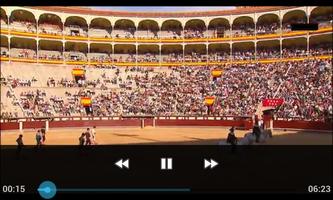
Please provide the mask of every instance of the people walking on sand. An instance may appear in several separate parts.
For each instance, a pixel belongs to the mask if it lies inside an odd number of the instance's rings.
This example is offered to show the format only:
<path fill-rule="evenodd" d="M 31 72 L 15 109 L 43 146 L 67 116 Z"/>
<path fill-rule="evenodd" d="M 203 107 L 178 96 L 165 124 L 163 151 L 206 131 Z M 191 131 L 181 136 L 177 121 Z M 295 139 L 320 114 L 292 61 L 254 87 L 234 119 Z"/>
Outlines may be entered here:
<path fill-rule="evenodd" d="M 46 132 L 45 127 L 44 125 L 41 129 L 42 139 L 42 143 L 45 144 L 46 138 Z"/>
<path fill-rule="evenodd" d="M 85 133 L 86 139 L 85 137 L 86 141 L 85 140 L 86 144 L 85 142 L 86 145 L 91 145 L 92 144 L 91 137 L 90 128 L 87 128 L 87 129 Z"/>
<path fill-rule="evenodd" d="M 84 146 L 85 144 L 85 132 L 83 132 L 79 138 L 79 144 L 80 146 Z"/>
<path fill-rule="evenodd" d="M 91 130 L 91 136 L 92 144 L 97 144 L 96 139 L 96 129 L 95 131 L 96 127 L 97 126 L 93 126 L 93 128 Z"/>
<path fill-rule="evenodd" d="M 42 135 L 41 130 L 37 129 L 39 130 L 36 132 L 36 146 L 39 147 L 42 145 Z"/>

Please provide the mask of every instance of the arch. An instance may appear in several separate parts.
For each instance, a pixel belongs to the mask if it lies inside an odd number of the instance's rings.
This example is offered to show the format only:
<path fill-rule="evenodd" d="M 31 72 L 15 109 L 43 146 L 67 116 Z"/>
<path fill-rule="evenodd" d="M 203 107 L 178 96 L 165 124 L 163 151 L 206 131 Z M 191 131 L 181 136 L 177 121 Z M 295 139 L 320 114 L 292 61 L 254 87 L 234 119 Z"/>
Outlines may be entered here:
<path fill-rule="evenodd" d="M 171 20 L 167 20 L 162 23 L 161 30 L 164 31 L 168 31 L 173 30 L 171 31 L 178 30 L 182 30 L 183 28 L 183 27 L 180 21 L 172 19 Z"/>
<path fill-rule="evenodd" d="M 138 30 L 144 30 L 157 31 L 159 30 L 159 26 L 157 22 L 153 20 L 143 20 L 139 22 L 138 26 Z"/>
<path fill-rule="evenodd" d="M 112 26 L 110 21 L 108 19 L 104 18 L 95 18 L 93 19 L 92 19 L 90 23 L 89 28 L 102 29 L 108 30 L 112 30 Z"/>
<path fill-rule="evenodd" d="M 209 22 L 208 29 L 212 30 L 213 28 L 213 30 L 215 29 L 224 28 L 222 29 L 228 30 L 230 29 L 230 25 L 229 20 L 228 20 L 224 18 L 217 18 L 213 19 Z"/>
<path fill-rule="evenodd" d="M 185 24 L 185 29 L 188 30 L 188 29 L 195 30 L 205 30 L 206 28 L 205 22 L 203 20 L 199 19 L 192 19 L 188 21 Z"/>
<path fill-rule="evenodd" d="M 71 26 L 79 26 L 80 28 L 87 29 L 88 27 L 87 21 L 82 17 L 78 16 L 71 16 L 66 18 L 65 23 L 64 25 L 68 27 Z"/>
<path fill-rule="evenodd" d="M 114 27 L 114 29 L 128 30 L 133 29 L 131 30 L 135 29 L 134 30 L 136 29 L 135 24 L 132 20 L 124 19 L 120 19 L 116 21 Z"/>
<path fill-rule="evenodd" d="M 8 22 L 8 17 L 5 10 L 2 8 L 0 8 L 0 20 L 4 21 L 7 25 Z"/>
<path fill-rule="evenodd" d="M 254 23 L 254 19 L 252 17 L 246 16 L 242 16 L 235 18 L 233 21 L 232 28 L 235 29 L 242 29 L 243 26 L 250 27 L 250 28 L 254 28 L 255 24 Z"/>
<path fill-rule="evenodd" d="M 272 25 L 270 24 L 275 23 L 280 24 L 280 20 L 278 15 L 277 14 L 269 13 L 267 14 L 262 15 L 258 18 L 257 23 L 257 25 Z"/>
<path fill-rule="evenodd" d="M 305 11 L 301 10 L 292 10 L 294 11 L 290 11 L 284 14 L 282 21 L 282 25 L 284 26 L 288 24 L 297 23 L 303 23 L 307 22 L 307 17 Z"/>
<path fill-rule="evenodd" d="M 317 7 L 311 11 L 310 16 L 310 23 L 318 23 L 322 21 L 329 21 L 333 20 L 333 7 L 331 6 L 319 6 Z"/>
<path fill-rule="evenodd" d="M 261 58 L 280 57 L 281 53 L 280 50 L 280 41 L 278 40 L 267 40 L 263 41 L 258 41 L 257 44 L 257 57 Z"/>
<path fill-rule="evenodd" d="M 112 54 L 112 46 L 111 44 L 101 43 L 91 43 L 90 46 L 90 53 L 101 53 Z"/>
<path fill-rule="evenodd" d="M 21 21 L 28 22 L 32 23 L 36 25 L 36 19 L 33 13 L 22 9 L 18 9 L 20 10 L 16 10 L 12 11 L 11 15 L 10 16 L 10 23 L 11 23 L 15 21 Z"/>
<path fill-rule="evenodd" d="M 185 45 L 185 47 L 184 51 L 185 55 L 188 55 L 194 53 L 202 54 L 206 54 L 207 52 L 206 45 L 204 44 L 188 44 L 190 45 Z"/>
<path fill-rule="evenodd" d="M 43 13 L 45 14 L 40 15 L 38 21 L 38 25 L 47 24 L 55 25 L 59 27 L 60 31 L 61 30 L 63 29 L 63 25 L 62 21 L 60 17 L 54 14 L 47 13 Z"/>

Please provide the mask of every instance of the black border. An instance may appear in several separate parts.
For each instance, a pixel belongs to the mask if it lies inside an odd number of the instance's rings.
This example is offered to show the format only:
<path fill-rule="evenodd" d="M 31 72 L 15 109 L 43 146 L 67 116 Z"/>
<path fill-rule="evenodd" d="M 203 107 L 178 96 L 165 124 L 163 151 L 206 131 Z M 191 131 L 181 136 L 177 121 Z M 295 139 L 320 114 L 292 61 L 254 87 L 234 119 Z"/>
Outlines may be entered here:
<path fill-rule="evenodd" d="M 99 0 L 61 0 L 52 1 L 32 0 L 27 1 L 17 0 L 1 0 L 0 5 L 5 6 L 68 6 L 311 6 L 309 5 L 317 6 L 319 5 L 332 6 L 331 0 L 318 0 L 314 1 L 308 0 L 298 0 L 278 1 L 256 0 L 230 0 L 226 1 L 220 0 L 181 0 L 183 1 L 175 0 L 167 0 L 163 1 L 153 0 L 123 0 L 119 1 Z"/>

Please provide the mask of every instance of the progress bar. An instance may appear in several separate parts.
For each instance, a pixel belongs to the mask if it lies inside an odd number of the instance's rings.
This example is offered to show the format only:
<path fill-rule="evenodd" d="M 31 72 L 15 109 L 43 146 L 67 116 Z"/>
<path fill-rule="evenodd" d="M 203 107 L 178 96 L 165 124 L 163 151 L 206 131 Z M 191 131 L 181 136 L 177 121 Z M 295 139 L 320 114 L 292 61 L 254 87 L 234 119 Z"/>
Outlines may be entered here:
<path fill-rule="evenodd" d="M 57 192 L 189 192 L 192 190 L 189 188 L 56 188 L 56 186 L 53 182 L 49 181 L 45 181 L 43 182 L 42 182 L 37 190 L 41 197 L 45 199 L 50 199 L 54 197 Z"/>
<path fill-rule="evenodd" d="M 56 190 L 60 192 L 188 192 L 192 191 L 188 188 L 65 188 L 60 189 L 60 188 Z"/>

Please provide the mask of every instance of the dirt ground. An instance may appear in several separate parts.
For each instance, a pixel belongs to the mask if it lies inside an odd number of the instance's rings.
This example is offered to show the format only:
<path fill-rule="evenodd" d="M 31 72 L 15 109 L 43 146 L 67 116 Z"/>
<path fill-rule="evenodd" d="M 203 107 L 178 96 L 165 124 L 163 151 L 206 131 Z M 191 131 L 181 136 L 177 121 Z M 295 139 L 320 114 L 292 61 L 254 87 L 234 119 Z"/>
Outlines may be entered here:
<path fill-rule="evenodd" d="M 218 144 L 221 140 L 226 139 L 229 129 L 228 127 L 154 127 L 146 127 L 143 129 L 136 127 L 96 127 L 96 141 L 100 144 L 168 144 L 186 144 L 190 145 L 194 144 L 199 145 L 213 145 Z M 273 137 L 263 144 L 284 145 L 332 145 L 332 133 L 328 132 L 310 132 L 290 130 L 286 131 L 280 130 L 274 130 Z M 50 145 L 73 145 L 78 144 L 78 139 L 85 130 L 84 128 L 58 128 L 56 129 L 50 129 L 47 133 L 47 139 L 45 144 Z M 16 145 L 16 139 L 20 133 L 17 131 L 1 131 L 1 145 Z M 35 136 L 36 130 L 31 129 L 23 131 L 23 140 L 25 145 L 31 145 L 35 144 Z M 237 137 L 240 138 L 250 131 L 239 130 L 235 131 Z"/>

